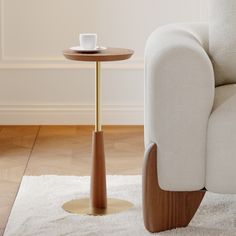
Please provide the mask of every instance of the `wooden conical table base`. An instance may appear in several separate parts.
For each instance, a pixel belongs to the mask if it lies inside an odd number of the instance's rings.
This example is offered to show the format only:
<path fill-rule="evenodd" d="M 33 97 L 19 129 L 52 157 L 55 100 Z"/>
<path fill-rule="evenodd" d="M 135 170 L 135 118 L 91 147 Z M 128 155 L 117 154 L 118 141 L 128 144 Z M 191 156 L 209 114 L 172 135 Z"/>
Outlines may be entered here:
<path fill-rule="evenodd" d="M 91 183 L 90 194 L 91 202 L 91 206 L 94 208 L 106 208 L 107 206 L 107 202 L 106 181 L 106 177 L 105 160 L 104 145 L 103 134 L 102 130 L 97 132 L 93 132 L 92 145 L 92 162 Z"/>
<path fill-rule="evenodd" d="M 98 216 L 118 213 L 130 209 L 134 205 L 128 201 L 117 199 L 111 198 L 107 199 L 106 184 L 105 158 L 104 152 L 103 131 L 93 132 L 92 145 L 92 166 L 90 195 L 90 199 L 88 198 L 78 199 L 72 200 L 64 204 L 62 207 L 67 212 L 75 214 L 88 215 Z"/>

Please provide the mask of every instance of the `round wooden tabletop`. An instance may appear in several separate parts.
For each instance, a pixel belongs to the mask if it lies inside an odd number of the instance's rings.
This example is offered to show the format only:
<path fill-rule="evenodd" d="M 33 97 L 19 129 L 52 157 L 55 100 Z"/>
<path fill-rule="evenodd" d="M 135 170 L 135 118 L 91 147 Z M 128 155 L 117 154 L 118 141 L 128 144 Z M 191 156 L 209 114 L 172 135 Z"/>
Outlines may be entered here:
<path fill-rule="evenodd" d="M 133 54 L 134 52 L 133 50 L 120 48 L 108 48 L 106 49 L 96 53 L 82 53 L 76 52 L 72 50 L 67 50 L 63 51 L 64 56 L 68 59 L 72 60 L 81 61 L 96 61 L 117 61 L 129 59 Z"/>

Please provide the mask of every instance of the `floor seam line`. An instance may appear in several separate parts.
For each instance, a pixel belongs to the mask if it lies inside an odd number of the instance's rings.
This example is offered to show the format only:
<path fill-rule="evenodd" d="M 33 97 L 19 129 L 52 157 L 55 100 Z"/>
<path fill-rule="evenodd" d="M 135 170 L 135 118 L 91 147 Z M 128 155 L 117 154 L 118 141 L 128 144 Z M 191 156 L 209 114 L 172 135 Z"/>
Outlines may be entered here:
<path fill-rule="evenodd" d="M 9 219 L 9 218 L 11 214 L 11 212 L 15 203 L 17 195 L 21 185 L 22 180 L 26 172 L 26 170 L 28 166 L 31 156 L 33 152 L 33 150 L 35 146 L 39 133 L 39 132 L 41 128 L 41 124 L 38 128 L 37 132 L 36 133 L 34 141 L 29 154 L 28 157 L 28 159 L 24 170 L 22 176 L 20 183 L 16 191 L 14 199 L 11 210 L 6 222 L 5 228 L 3 228 L 3 236 L 4 236 L 5 232 Z"/>

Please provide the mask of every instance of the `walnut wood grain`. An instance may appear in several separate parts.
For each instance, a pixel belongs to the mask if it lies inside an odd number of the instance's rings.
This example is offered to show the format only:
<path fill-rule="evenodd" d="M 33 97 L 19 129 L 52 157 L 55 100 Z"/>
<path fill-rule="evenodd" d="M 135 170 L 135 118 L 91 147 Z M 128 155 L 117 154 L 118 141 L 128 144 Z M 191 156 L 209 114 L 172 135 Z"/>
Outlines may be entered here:
<path fill-rule="evenodd" d="M 201 191 L 189 192 L 175 192 L 165 191 L 161 190 L 158 183 L 157 170 L 157 144 L 151 144 L 146 151 L 144 164 L 143 171 L 143 209 L 144 223 L 147 230 L 151 232 L 159 232 L 176 228 L 181 227 L 186 227 L 189 223 L 193 217 L 199 206 L 204 196 L 205 192 Z"/>
<path fill-rule="evenodd" d="M 94 208 L 106 208 L 107 206 L 107 202 L 106 181 L 106 176 L 105 163 L 104 144 L 103 137 L 103 133 L 104 132 L 101 131 L 97 132 L 93 132 L 92 143 L 92 163 L 91 184 L 91 191 L 90 195 L 91 201 L 91 206 Z"/>
<path fill-rule="evenodd" d="M 72 50 L 67 50 L 63 51 L 63 54 L 67 59 L 79 61 L 98 61 L 117 61 L 124 60 L 128 59 L 133 55 L 134 51 L 129 49 L 117 48 L 107 48 L 107 49 L 97 53 L 82 53 L 76 52 Z"/>

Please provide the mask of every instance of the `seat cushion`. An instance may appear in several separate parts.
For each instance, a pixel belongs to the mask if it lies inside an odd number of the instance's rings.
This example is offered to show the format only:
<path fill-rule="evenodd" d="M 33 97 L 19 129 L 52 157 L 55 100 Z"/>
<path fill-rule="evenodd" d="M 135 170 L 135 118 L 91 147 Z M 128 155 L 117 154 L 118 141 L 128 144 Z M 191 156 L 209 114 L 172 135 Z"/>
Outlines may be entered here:
<path fill-rule="evenodd" d="M 208 127 L 207 148 L 206 181 L 206 188 L 210 191 L 220 193 L 236 193 L 236 125 L 236 84 L 221 86 L 216 88 L 215 95 L 215 99 L 213 108 L 212 113 L 210 117 Z"/>
<path fill-rule="evenodd" d="M 216 85 L 223 85 L 231 83 L 236 83 L 236 68 L 235 64 L 236 60 L 236 0 L 210 0 L 209 15 L 209 49 L 212 60 L 214 66 L 216 82 Z"/>

